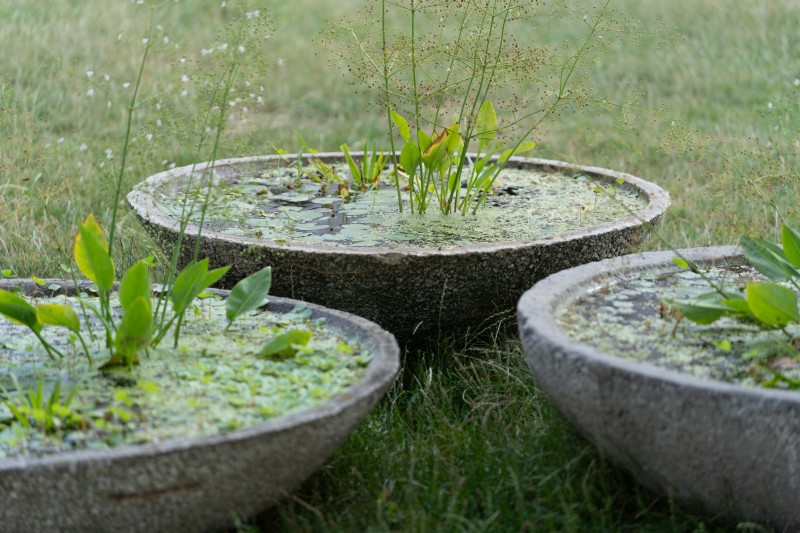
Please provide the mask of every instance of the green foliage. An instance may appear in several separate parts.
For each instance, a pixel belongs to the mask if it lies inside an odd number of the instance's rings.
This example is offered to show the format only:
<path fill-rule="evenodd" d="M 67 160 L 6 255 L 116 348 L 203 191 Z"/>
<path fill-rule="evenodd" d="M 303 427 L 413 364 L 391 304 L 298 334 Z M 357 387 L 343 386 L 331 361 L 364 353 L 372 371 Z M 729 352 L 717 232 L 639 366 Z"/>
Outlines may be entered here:
<path fill-rule="evenodd" d="M 273 357 L 282 358 L 293 357 L 300 350 L 307 345 L 312 336 L 312 332 L 304 330 L 289 330 L 278 334 L 268 341 L 257 354 L 262 357 Z"/>
<path fill-rule="evenodd" d="M 268 295 L 272 280 L 271 267 L 266 267 L 239 281 L 232 289 L 227 299 L 226 306 L 226 317 L 228 321 L 228 328 L 231 326 L 235 319 L 243 314 L 251 311 L 266 304 Z"/>
<path fill-rule="evenodd" d="M 25 427 L 34 427 L 46 434 L 56 433 L 71 428 L 84 426 L 87 422 L 82 415 L 70 409 L 70 404 L 76 393 L 78 384 L 74 385 L 67 396 L 63 397 L 61 389 L 61 379 L 56 380 L 48 396 L 45 391 L 44 377 L 40 375 L 36 387 L 23 389 L 16 377 L 11 375 L 17 394 L 16 400 L 10 399 L 8 391 L 4 390 L 2 402 L 11 412 L 17 423 Z"/>
<path fill-rule="evenodd" d="M 772 281 L 747 283 L 742 294 L 728 291 L 715 286 L 714 291 L 701 294 L 689 300 L 665 299 L 665 304 L 678 312 L 679 316 L 699 324 L 710 324 L 725 316 L 747 320 L 767 329 L 782 329 L 787 337 L 787 346 L 797 346 L 797 339 L 785 329 L 791 324 L 800 324 L 800 313 L 797 290 L 800 290 L 800 255 L 798 251 L 800 242 L 798 231 L 784 222 L 781 229 L 782 247 L 763 239 L 741 236 L 740 243 L 743 253 L 751 266 Z M 778 381 L 791 388 L 799 388 L 794 381 L 768 366 L 761 367 L 774 376 L 761 385 L 772 386 Z M 690 264 L 683 260 L 674 260 L 679 267 L 688 268 Z M 797 351 L 793 348 L 793 357 L 800 358 Z M 793 288 L 782 285 L 776 282 L 789 283 Z"/>

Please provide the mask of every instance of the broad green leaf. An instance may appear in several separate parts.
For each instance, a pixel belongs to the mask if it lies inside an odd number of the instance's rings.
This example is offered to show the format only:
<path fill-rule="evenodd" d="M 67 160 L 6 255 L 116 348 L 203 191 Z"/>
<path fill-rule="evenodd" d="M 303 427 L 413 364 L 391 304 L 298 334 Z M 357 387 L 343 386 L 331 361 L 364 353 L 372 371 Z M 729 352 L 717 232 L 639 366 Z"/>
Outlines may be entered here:
<path fill-rule="evenodd" d="M 108 253 L 108 245 L 104 231 L 97 221 L 93 214 L 89 214 L 79 227 L 79 231 L 75 239 L 73 256 L 78 267 L 85 276 L 96 284 L 101 291 L 111 290 L 114 280 L 114 263 Z"/>
<path fill-rule="evenodd" d="M 245 313 L 251 311 L 264 304 L 270 289 L 271 283 L 271 267 L 265 267 L 257 272 L 239 281 L 231 291 L 227 299 L 226 306 L 226 317 L 229 323 L 232 323 L 236 318 Z"/>
<path fill-rule="evenodd" d="M 148 267 L 145 263 L 140 261 L 131 266 L 121 279 L 119 289 L 119 294 L 120 304 L 124 312 L 128 309 L 133 302 L 140 297 L 145 298 L 150 303 L 152 289 L 150 276 Z"/>
<path fill-rule="evenodd" d="M 477 136 L 479 140 L 479 151 L 496 137 L 498 127 L 496 113 L 491 101 L 485 100 L 482 104 L 477 115 L 475 124 Z"/>
<path fill-rule="evenodd" d="M 740 245 L 747 260 L 754 268 L 769 278 L 774 281 L 785 281 L 791 277 L 800 276 L 800 272 L 789 262 L 781 248 L 774 244 L 762 239 L 743 236 L 740 239 Z"/>
<path fill-rule="evenodd" d="M 783 223 L 782 230 L 782 245 L 785 256 L 794 266 L 800 268 L 800 232 L 789 226 Z"/>
<path fill-rule="evenodd" d="M 39 332 L 43 326 L 38 319 L 36 309 L 21 297 L 11 292 L 0 289 L 0 313 L 12 321 L 26 326 L 35 332 Z"/>
<path fill-rule="evenodd" d="M 264 357 L 291 357 L 297 354 L 298 347 L 306 346 L 312 335 L 312 331 L 298 330 L 289 330 L 274 337 L 264 345 L 258 355 Z"/>
<path fill-rule="evenodd" d="M 121 363 L 130 365 L 136 361 L 137 352 L 149 345 L 153 332 L 153 320 L 151 303 L 142 295 L 130 302 L 116 331 L 115 348 L 115 356 L 119 358 Z"/>
<path fill-rule="evenodd" d="M 433 139 L 423 152 L 422 157 L 423 162 L 430 168 L 437 168 L 442 158 L 447 155 L 446 147 L 448 139 L 450 135 L 449 130 L 445 129 L 434 139 Z"/>
<path fill-rule="evenodd" d="M 420 152 L 424 152 L 427 149 L 431 142 L 431 137 L 427 135 L 425 131 L 420 128 L 417 132 L 418 145 Z"/>
<path fill-rule="evenodd" d="M 531 151 L 536 148 L 536 143 L 532 141 L 523 141 L 516 147 L 512 150 L 512 155 L 515 155 L 525 153 Z"/>
<path fill-rule="evenodd" d="M 421 155 L 418 147 L 414 142 L 409 140 L 406 143 L 400 155 L 400 164 L 409 176 L 413 176 L 419 163 Z"/>
<path fill-rule="evenodd" d="M 228 270 L 229 266 L 219 268 L 212 271 L 208 271 L 208 257 L 200 261 L 189 264 L 178 275 L 173 285 L 172 292 L 173 309 L 176 314 L 180 314 L 184 312 L 195 298 L 204 290 L 209 287 L 221 278 Z"/>
<path fill-rule="evenodd" d="M 76 333 L 80 333 L 80 322 L 78 317 L 74 310 L 69 306 L 61 304 L 40 304 L 36 306 L 36 311 L 38 320 L 42 325 L 63 326 Z"/>
<path fill-rule="evenodd" d="M 800 321 L 797 304 L 797 293 L 786 287 L 769 282 L 747 284 L 745 291 L 747 302 L 756 318 L 765 324 L 773 326 L 784 327 L 790 322 Z"/>
<path fill-rule="evenodd" d="M 349 152 L 349 148 L 344 144 L 340 146 L 340 148 L 344 154 L 352 175 L 357 184 L 362 184 L 362 174 L 358 167 L 352 158 Z M 364 158 L 366 160 L 366 153 Z"/>
<path fill-rule="evenodd" d="M 671 259 L 678 267 L 683 269 L 687 269 L 690 267 L 689 266 L 688 262 L 680 258 L 676 257 L 675 257 Z"/>
<path fill-rule="evenodd" d="M 390 115 L 392 120 L 397 127 L 400 134 L 404 141 L 408 142 L 411 135 L 410 128 L 406 119 L 399 114 L 393 110 L 390 110 Z"/>
<path fill-rule="evenodd" d="M 447 146 L 446 148 L 448 155 L 452 153 L 463 145 L 463 141 L 460 132 L 460 126 L 457 122 L 448 128 L 449 133 L 449 137 L 447 141 Z"/>
<path fill-rule="evenodd" d="M 229 265 L 212 270 L 207 273 L 204 281 L 205 285 L 202 290 L 205 290 L 213 285 L 226 274 L 230 267 Z"/>
<path fill-rule="evenodd" d="M 728 302 L 737 301 L 736 295 L 729 294 L 724 297 L 720 294 L 716 292 L 708 292 L 700 295 L 693 299 L 684 301 L 669 299 L 664 299 L 665 304 L 681 313 L 684 317 L 693 322 L 700 324 L 708 324 L 712 323 L 724 315 L 730 315 L 739 316 L 748 312 L 744 311 L 737 305 L 729 305 Z M 740 298 L 739 301 L 744 302 Z"/>

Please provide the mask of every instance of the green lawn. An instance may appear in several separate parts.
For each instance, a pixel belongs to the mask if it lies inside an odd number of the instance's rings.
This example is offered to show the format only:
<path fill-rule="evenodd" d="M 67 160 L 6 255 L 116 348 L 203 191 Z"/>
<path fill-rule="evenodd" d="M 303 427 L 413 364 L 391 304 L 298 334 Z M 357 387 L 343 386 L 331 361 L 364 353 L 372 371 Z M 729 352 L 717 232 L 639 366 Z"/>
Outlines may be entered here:
<path fill-rule="evenodd" d="M 736 517 L 706 517 L 644 489 L 608 463 L 555 410 L 530 377 L 516 339 L 503 335 L 493 343 L 441 342 L 409 356 L 409 363 L 385 400 L 335 457 L 295 494 L 257 521 L 268 530 L 456 530 L 471 531 L 604 530 L 701 531 L 734 528 Z M 77 222 L 91 210 L 107 223 L 114 205 L 113 190 L 125 133 L 126 109 L 148 37 L 151 47 L 134 119 L 124 189 L 156 171 L 210 158 L 210 144 L 197 148 L 208 97 L 220 70 L 221 47 L 238 28 L 230 25 L 244 2 L 213 0 L 164 2 L 154 10 L 152 33 L 148 6 L 122 0 L 5 0 L 0 8 L 0 159 L 0 269 L 11 268 L 17 276 L 58 276 Z M 661 226 L 662 235 L 678 247 L 733 243 L 741 232 L 775 237 L 777 228 L 773 209 L 755 196 L 754 182 L 796 223 L 800 147 L 800 6 L 792 0 L 750 3 L 721 0 L 617 0 L 611 4 L 625 16 L 636 40 L 608 34 L 609 49 L 583 81 L 597 97 L 631 104 L 605 113 L 597 108 L 568 108 L 534 134 L 538 156 L 613 168 L 653 180 L 670 191 L 674 203 Z M 269 12 L 271 27 L 260 27 L 250 50 L 259 59 L 244 66 L 231 119 L 221 140 L 219 158 L 298 149 L 295 129 L 315 148 L 335 151 L 343 142 L 356 147 L 382 133 L 382 114 L 343 77 L 339 62 L 318 45 L 331 17 L 348 14 L 365 0 L 296 0 L 259 8 L 259 21 Z M 154 246 L 129 213 L 123 213 L 117 250 L 119 269 L 152 252 Z M 535 30 L 552 45 L 575 34 L 574 27 L 548 20 Z"/>

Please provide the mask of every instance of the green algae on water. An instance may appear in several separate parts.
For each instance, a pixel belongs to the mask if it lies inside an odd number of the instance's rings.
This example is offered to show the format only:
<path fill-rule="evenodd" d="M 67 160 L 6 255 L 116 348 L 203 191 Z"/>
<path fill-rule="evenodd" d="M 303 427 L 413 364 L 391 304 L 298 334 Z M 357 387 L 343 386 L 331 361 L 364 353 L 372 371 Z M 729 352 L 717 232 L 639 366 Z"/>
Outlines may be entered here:
<path fill-rule="evenodd" d="M 710 290 L 708 283 L 691 270 L 657 275 L 644 272 L 603 285 L 559 310 L 556 319 L 560 327 L 571 337 L 607 353 L 700 377 L 746 386 L 782 386 L 772 381 L 776 370 L 792 380 L 800 380 L 800 359 L 796 350 L 787 344 L 785 335 L 779 330 L 763 330 L 758 325 L 726 316 L 710 325 L 700 325 L 687 320 L 679 320 L 663 302 L 664 298 L 688 300 Z M 745 284 L 754 280 L 763 281 L 759 274 L 749 267 L 710 267 L 704 274 L 732 290 L 742 290 Z M 786 329 L 794 336 L 800 335 L 800 329 L 795 325 Z"/>
<path fill-rule="evenodd" d="M 204 221 L 205 227 L 225 234 L 243 236 L 267 241 L 336 246 L 428 247 L 445 249 L 470 244 L 538 240 L 623 219 L 631 212 L 639 212 L 647 203 L 635 191 L 623 186 L 598 195 L 595 179 L 582 174 L 549 173 L 509 168 L 503 170 L 495 191 L 475 215 L 443 215 L 435 208 L 423 215 L 412 214 L 405 193 L 403 213 L 398 210 L 397 193 L 389 178 L 383 179 L 380 186 L 367 191 L 351 191 L 348 199 L 337 195 L 337 183 L 326 186 L 306 178 L 298 181 L 296 169 L 276 168 L 256 173 L 245 173 L 219 180 L 212 189 Z M 187 214 L 190 221 L 199 221 L 207 190 L 201 187 L 191 191 L 195 209 L 183 214 L 184 184 L 169 190 L 165 186 L 155 193 L 157 207 L 165 214 L 177 218 Z M 343 164 L 334 166 L 343 179 L 350 177 Z"/>
<path fill-rule="evenodd" d="M 311 319 L 311 312 L 302 306 L 283 314 L 260 311 L 240 317 L 226 333 L 225 301 L 212 297 L 197 301 L 187 315 L 178 349 L 166 340 L 156 349 L 149 349 L 133 369 L 102 370 L 89 367 L 77 346 L 58 328 L 44 332 L 48 340 L 67 355 L 63 360 L 51 361 L 27 328 L 0 320 L 0 358 L 3 366 L 0 381 L 12 403 L 18 397 L 11 374 L 15 376 L 24 389 L 35 387 L 40 375 L 44 376 L 47 391 L 60 379 L 64 397 L 74 385 L 78 389 L 70 407 L 86 421 L 83 427 L 46 435 L 36 429 L 20 427 L 6 404 L 0 404 L 0 457 L 38 456 L 79 449 L 100 449 L 126 444 L 144 443 L 204 436 L 246 427 L 318 405 L 342 392 L 364 377 L 371 356 L 354 340 L 340 337 L 326 326 L 324 319 Z M 314 331 L 310 341 L 293 356 L 256 357 L 261 347 L 278 333 L 292 329 Z M 101 363 L 108 355 L 98 341 L 93 347 L 95 360 Z M 77 305 L 77 299 L 62 297 L 56 300 Z"/>

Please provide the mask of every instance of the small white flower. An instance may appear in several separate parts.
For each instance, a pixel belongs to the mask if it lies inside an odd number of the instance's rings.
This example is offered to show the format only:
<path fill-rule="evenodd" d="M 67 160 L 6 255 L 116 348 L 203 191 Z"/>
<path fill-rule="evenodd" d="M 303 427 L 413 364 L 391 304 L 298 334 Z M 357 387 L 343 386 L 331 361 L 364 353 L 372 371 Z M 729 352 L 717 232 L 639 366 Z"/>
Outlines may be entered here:
<path fill-rule="evenodd" d="M 230 107 L 234 107 L 236 104 L 237 103 L 236 100 L 232 100 L 228 102 L 228 104 Z"/>
<path fill-rule="evenodd" d="M 184 83 L 187 83 L 189 81 L 189 77 L 185 74 L 181 77 L 181 81 Z"/>
<path fill-rule="evenodd" d="M 107 107 L 109 110 L 112 106 L 112 102 L 111 101 L 107 101 Z"/>
<path fill-rule="evenodd" d="M 156 121 L 156 125 L 157 127 L 161 127 L 162 126 L 162 122 L 161 119 L 157 119 Z"/>
<path fill-rule="evenodd" d="M 151 141 L 153 139 L 153 135 L 151 133 L 147 133 L 145 136 L 145 137 L 147 141 Z"/>
<path fill-rule="evenodd" d="M 184 64 L 186 63 L 186 59 L 185 57 L 181 57 L 179 61 L 179 63 Z"/>
<path fill-rule="evenodd" d="M 149 41 L 149 39 L 147 38 L 142 38 L 142 43 L 143 45 L 147 45 Z"/>
<path fill-rule="evenodd" d="M 65 141 L 64 137 L 60 137 L 57 141 L 57 143 L 61 144 L 62 143 Z"/>
<path fill-rule="evenodd" d="M 771 111 L 773 109 L 773 105 L 772 102 L 768 102 L 767 107 L 767 109 Z"/>
<path fill-rule="evenodd" d="M 285 61 L 284 58 L 278 58 L 277 63 L 278 66 L 283 66 L 285 65 Z"/>
<path fill-rule="evenodd" d="M 117 37 L 117 41 L 121 41 L 123 37 L 123 34 L 121 33 L 119 33 Z"/>
<path fill-rule="evenodd" d="M 157 110 L 160 110 L 162 106 L 162 104 L 160 101 L 156 103 L 155 106 Z"/>
<path fill-rule="evenodd" d="M 263 101 L 263 97 L 259 96 L 257 98 L 257 102 L 260 104 L 262 104 L 264 100 Z"/>
<path fill-rule="evenodd" d="M 111 149 L 109 148 L 105 149 L 106 159 L 112 159 L 113 157 L 113 153 Z"/>
<path fill-rule="evenodd" d="M 124 82 L 122 85 L 122 87 L 126 89 L 129 88 L 130 84 L 130 82 Z"/>
<path fill-rule="evenodd" d="M 103 77 L 104 81 L 109 82 L 110 80 L 110 75 L 108 74 L 104 74 Z"/>
<path fill-rule="evenodd" d="M 228 3 L 224 0 L 221 3 L 220 7 L 223 8 L 225 8 L 227 4 Z"/>
<path fill-rule="evenodd" d="M 168 36 L 164 36 L 163 39 L 163 43 L 165 44 L 169 44 L 170 40 Z"/>
<path fill-rule="evenodd" d="M 85 152 L 88 150 L 88 146 L 84 143 L 79 146 L 79 151 L 84 152 Z"/>
<path fill-rule="evenodd" d="M 245 47 L 243 45 L 239 45 L 237 48 L 237 49 L 240 53 L 244 53 L 245 51 Z"/>
<path fill-rule="evenodd" d="M 217 47 L 220 51 L 224 51 L 228 48 L 228 44 L 227 43 L 223 43 Z"/>
<path fill-rule="evenodd" d="M 93 88 L 89 88 L 87 91 L 86 95 L 89 97 L 95 96 L 94 95 L 94 90 Z"/>
<path fill-rule="evenodd" d="M 186 90 L 184 89 L 180 94 L 181 97 L 184 97 L 188 95 L 188 90 Z"/>
<path fill-rule="evenodd" d="M 794 83 L 795 86 L 800 86 L 800 78 L 796 78 L 793 83 Z"/>
<path fill-rule="evenodd" d="M 206 56 L 211 54 L 215 50 L 211 49 L 207 49 L 203 48 L 205 49 L 201 49 L 201 56 L 205 57 Z"/>
<path fill-rule="evenodd" d="M 87 70 L 85 74 L 86 74 L 87 77 L 91 78 L 93 76 L 94 72 L 93 70 Z"/>

